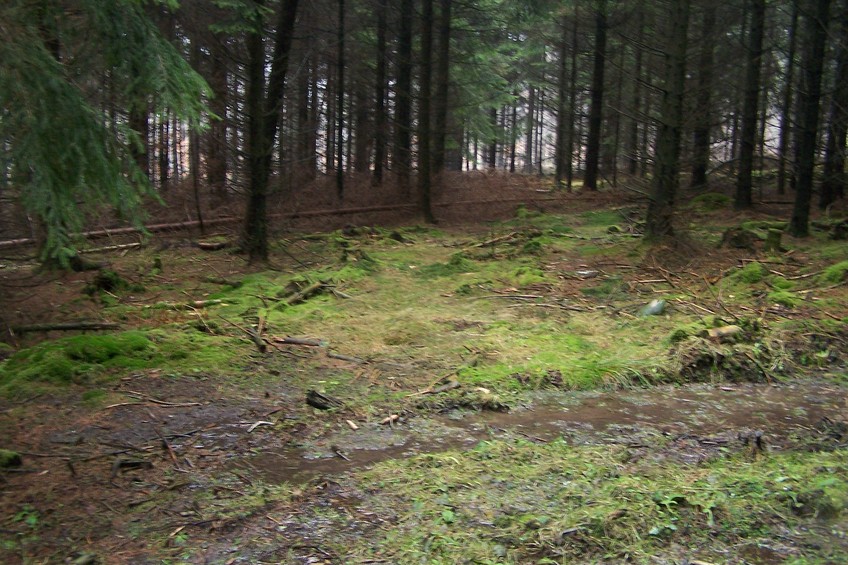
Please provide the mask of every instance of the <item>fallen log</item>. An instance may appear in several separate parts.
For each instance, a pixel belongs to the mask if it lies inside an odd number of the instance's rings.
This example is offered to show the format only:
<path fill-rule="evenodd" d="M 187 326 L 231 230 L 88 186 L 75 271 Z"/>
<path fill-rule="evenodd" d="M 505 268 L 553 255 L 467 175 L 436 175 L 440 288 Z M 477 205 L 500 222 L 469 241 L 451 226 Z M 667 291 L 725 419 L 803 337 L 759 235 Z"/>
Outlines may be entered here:
<path fill-rule="evenodd" d="M 46 332 L 53 331 L 95 331 L 118 330 L 122 328 L 118 323 L 100 322 L 80 322 L 52 323 L 25 325 L 13 327 L 12 331 L 16 333 Z"/>

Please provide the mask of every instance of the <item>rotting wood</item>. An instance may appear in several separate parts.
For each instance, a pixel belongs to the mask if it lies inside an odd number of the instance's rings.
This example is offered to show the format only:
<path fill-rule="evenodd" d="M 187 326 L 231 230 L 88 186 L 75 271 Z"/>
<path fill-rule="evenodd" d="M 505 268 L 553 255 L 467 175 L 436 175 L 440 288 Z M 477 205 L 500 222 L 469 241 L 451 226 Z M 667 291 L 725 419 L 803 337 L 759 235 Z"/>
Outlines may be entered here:
<path fill-rule="evenodd" d="M 343 402 L 337 399 L 314 390 L 311 389 L 307 391 L 306 397 L 306 401 L 309 405 L 322 410 L 328 410 L 332 408 L 342 408 L 345 406 Z"/>
<path fill-rule="evenodd" d="M 195 242 L 194 245 L 198 248 L 205 251 L 214 251 L 221 250 L 227 247 L 230 244 L 227 242 Z"/>
<path fill-rule="evenodd" d="M 118 330 L 122 328 L 118 323 L 102 322 L 91 322 L 79 321 L 77 322 L 52 323 L 25 325 L 13 327 L 12 332 L 17 333 L 45 332 L 54 331 L 95 331 Z"/>
<path fill-rule="evenodd" d="M 116 459 L 112 466 L 110 479 L 114 479 L 122 469 L 152 469 L 153 465 L 152 462 L 144 460 L 138 460 Z"/>

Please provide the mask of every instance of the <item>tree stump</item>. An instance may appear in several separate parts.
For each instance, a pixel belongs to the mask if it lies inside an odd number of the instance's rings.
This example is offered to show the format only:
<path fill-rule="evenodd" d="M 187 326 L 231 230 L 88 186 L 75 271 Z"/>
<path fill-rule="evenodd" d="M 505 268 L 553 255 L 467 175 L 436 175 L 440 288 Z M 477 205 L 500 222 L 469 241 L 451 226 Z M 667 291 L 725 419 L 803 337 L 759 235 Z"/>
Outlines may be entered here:
<path fill-rule="evenodd" d="M 773 252 L 778 253 L 782 251 L 781 247 L 781 243 L 782 231 L 777 229 L 768 229 L 767 235 L 764 246 L 764 251 L 769 252 Z"/>

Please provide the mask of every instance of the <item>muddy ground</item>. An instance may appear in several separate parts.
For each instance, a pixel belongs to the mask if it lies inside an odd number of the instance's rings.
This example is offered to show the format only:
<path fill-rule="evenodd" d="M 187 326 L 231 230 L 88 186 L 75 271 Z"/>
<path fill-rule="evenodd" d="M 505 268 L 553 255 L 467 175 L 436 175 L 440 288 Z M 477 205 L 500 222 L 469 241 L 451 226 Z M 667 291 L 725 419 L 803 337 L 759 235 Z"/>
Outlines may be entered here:
<path fill-rule="evenodd" d="M 396 270 L 420 256 L 446 257 L 462 248 L 473 261 L 519 261 L 518 278 L 502 281 L 435 278 L 425 321 L 417 328 L 419 294 L 395 317 L 380 318 L 377 342 L 355 325 L 357 315 L 370 324 L 383 287 L 367 278 L 335 281 L 335 290 L 360 302 L 332 297 L 301 320 L 290 307 L 273 313 L 270 285 L 229 296 L 217 317 L 197 308 L 160 307 L 217 296 L 221 280 L 281 276 L 337 260 L 336 240 L 290 231 L 275 250 L 270 276 L 229 251 L 200 252 L 184 234 L 159 237 L 138 249 L 94 255 L 131 282 L 143 283 L 144 288 L 85 294 L 94 274 L 40 273 L 31 262 L 5 259 L 2 271 L 5 326 L 88 319 L 119 321 L 125 330 L 165 331 L 152 340 L 162 349 L 171 335 L 202 335 L 182 348 L 227 352 L 225 361 L 182 353 L 160 366 L 92 366 L 91 375 L 60 386 L 17 386 L 0 397 L 1 448 L 17 450 L 24 462 L 0 473 L 0 561 L 7 563 L 541 563 L 623 562 L 678 563 L 836 563 L 846 555 L 847 522 L 839 494 L 848 480 L 845 339 L 846 296 L 844 283 L 793 288 L 799 300 L 790 307 L 766 300 L 770 287 L 745 292 L 720 282 L 756 259 L 783 279 L 810 282 L 829 265 L 848 258 L 839 247 L 792 242 L 778 265 L 756 242 L 752 248 L 720 248 L 695 241 L 677 249 L 643 250 L 630 203 L 616 222 L 598 223 L 588 212 L 610 208 L 609 195 L 596 200 L 566 196 L 561 203 L 546 203 L 543 219 L 563 213 L 575 232 L 552 232 L 541 257 L 528 245 L 547 224 L 504 223 L 443 225 L 445 235 L 393 228 L 337 232 L 345 258 L 351 245 Z M 729 502 L 723 511 L 734 532 L 723 531 L 706 509 L 691 528 L 630 522 L 634 534 L 622 534 L 610 525 L 621 509 L 605 513 L 604 534 L 590 533 L 591 517 L 570 526 L 542 479 L 506 481 L 511 457 L 538 459 L 540 468 L 583 453 L 600 467 L 608 454 L 615 454 L 616 476 L 679 469 L 683 473 L 736 467 L 774 482 L 834 479 L 820 487 L 831 502 L 818 506 L 798 494 L 783 511 L 771 498 L 751 512 L 771 522 L 743 530 Z M 590 334 L 600 319 L 615 332 L 590 354 L 580 342 L 574 361 L 601 367 L 593 385 L 569 384 L 569 366 L 509 354 L 525 340 L 520 327 L 553 324 Z M 670 330 L 691 324 L 708 312 L 731 325 L 755 319 L 740 347 L 694 337 L 666 343 Z M 265 322 L 283 336 L 288 322 L 309 339 L 333 337 L 318 346 L 272 343 L 260 353 L 247 334 Z M 786 212 L 778 208 L 747 217 L 712 211 L 694 213 L 715 235 L 745 220 L 773 221 Z M 648 352 L 670 352 L 663 361 L 637 356 L 604 369 L 630 335 Z M 414 490 L 429 478 L 466 485 L 472 501 L 443 503 L 452 490 Z M 804 453 L 824 459 L 785 478 L 770 466 Z M 659 295 L 675 308 L 661 321 L 641 322 L 640 308 Z M 15 334 L 12 345 L 21 351 L 64 337 L 64 332 Z M 327 411 L 308 404 L 305 393 L 314 389 L 343 402 Z M 489 457 L 495 478 L 482 477 L 470 462 Z M 395 233 L 414 242 L 397 252 L 382 240 Z M 454 463 L 471 466 L 455 475 L 438 474 Z M 521 232 L 520 246 L 503 251 L 499 237 L 512 245 Z M 235 235 L 223 232 L 208 240 L 232 242 Z M 149 270 L 154 255 L 165 264 L 161 272 Z M 598 494 L 581 506 L 604 507 Z M 603 537 L 628 541 L 626 545 L 605 545 Z M 454 525 L 473 537 L 449 536 Z M 681 496 L 659 507 L 668 514 Z M 350 333 L 331 334 L 338 325 L 350 326 Z M 491 338 L 508 322 L 506 337 Z M 520 278 L 532 267 L 538 280 Z M 714 531 L 706 539 L 695 526 Z"/>

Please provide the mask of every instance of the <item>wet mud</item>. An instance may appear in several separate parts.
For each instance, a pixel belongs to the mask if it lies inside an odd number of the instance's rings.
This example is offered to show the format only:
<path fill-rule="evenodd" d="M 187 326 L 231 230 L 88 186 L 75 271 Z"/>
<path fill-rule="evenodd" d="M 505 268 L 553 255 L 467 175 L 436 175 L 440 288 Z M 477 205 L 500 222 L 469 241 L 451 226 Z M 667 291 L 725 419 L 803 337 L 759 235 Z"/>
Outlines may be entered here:
<path fill-rule="evenodd" d="M 420 416 L 403 419 L 391 427 L 374 423 L 364 425 L 358 430 L 340 429 L 313 443 L 263 452 L 233 463 L 232 468 L 248 469 L 268 482 L 301 484 L 315 478 L 330 476 L 369 466 L 381 461 L 452 449 L 469 449 L 482 440 L 508 436 L 522 437 L 531 441 L 546 442 L 560 437 L 574 445 L 623 443 L 636 448 L 647 442 L 667 441 L 679 448 L 689 445 L 687 449 L 674 449 L 683 458 L 704 459 L 704 453 L 696 448 L 748 442 L 755 435 L 764 438 L 772 449 L 778 449 L 793 432 L 811 428 L 824 418 L 841 419 L 847 415 L 844 390 L 838 386 L 809 382 L 798 382 L 784 385 L 743 384 L 730 386 L 699 385 L 592 393 L 539 392 L 525 405 L 506 413 L 489 411 L 478 412 L 456 411 L 429 417 Z"/>

